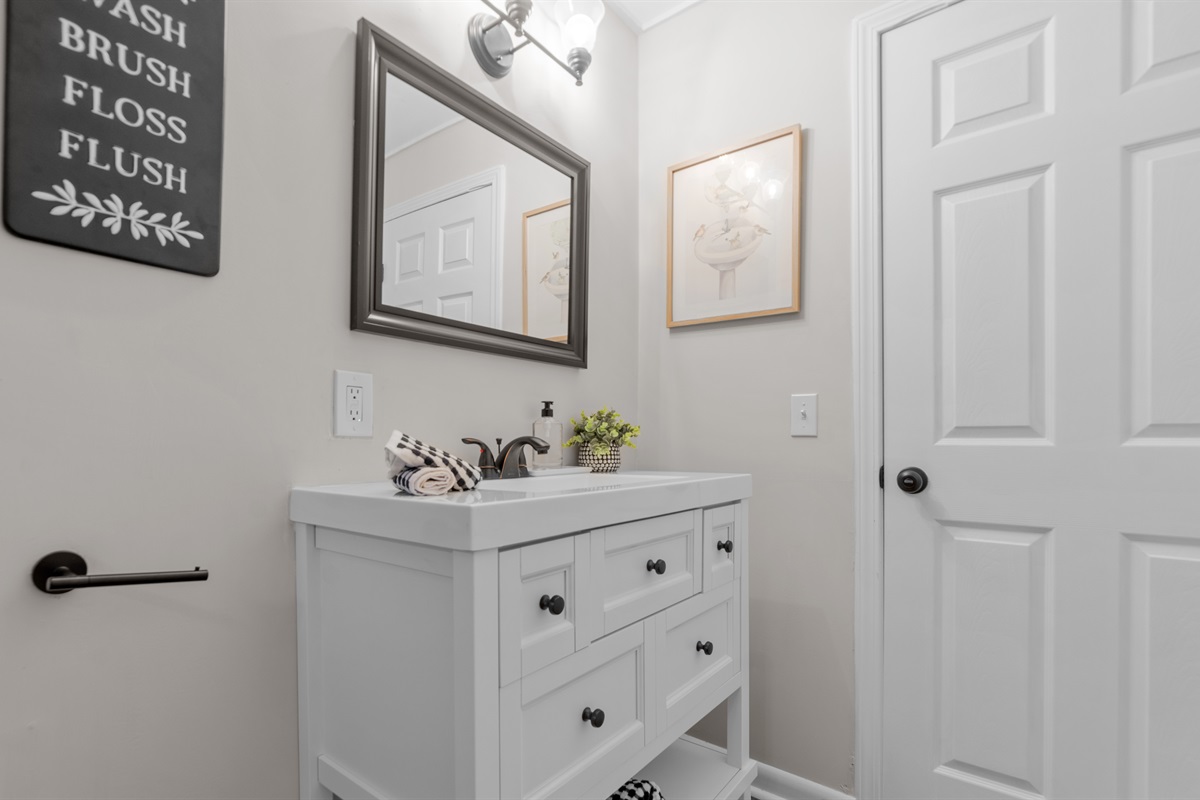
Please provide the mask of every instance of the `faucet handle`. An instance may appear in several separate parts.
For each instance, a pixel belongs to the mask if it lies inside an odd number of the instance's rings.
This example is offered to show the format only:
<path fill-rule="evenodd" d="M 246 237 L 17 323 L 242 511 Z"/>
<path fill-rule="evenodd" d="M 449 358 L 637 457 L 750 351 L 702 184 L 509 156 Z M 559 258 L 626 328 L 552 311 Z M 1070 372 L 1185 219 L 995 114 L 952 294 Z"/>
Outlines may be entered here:
<path fill-rule="evenodd" d="M 480 450 L 478 464 L 479 469 L 482 471 L 484 479 L 488 479 L 498 477 L 498 473 L 494 456 L 489 446 L 480 440 L 475 438 L 463 437 L 462 442 L 466 444 L 474 444 L 478 446 Z"/>

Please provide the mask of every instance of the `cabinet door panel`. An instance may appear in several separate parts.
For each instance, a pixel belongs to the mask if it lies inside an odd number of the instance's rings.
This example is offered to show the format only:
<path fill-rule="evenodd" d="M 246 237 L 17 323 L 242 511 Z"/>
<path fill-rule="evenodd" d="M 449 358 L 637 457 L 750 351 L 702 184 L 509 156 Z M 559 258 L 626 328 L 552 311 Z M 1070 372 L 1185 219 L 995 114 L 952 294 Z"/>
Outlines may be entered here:
<path fill-rule="evenodd" d="M 506 797 L 535 798 L 574 796 L 635 753 L 646 744 L 644 625 L 635 625 L 501 689 L 501 793 Z M 599 727 L 582 717 L 585 709 L 601 710 L 605 717 Z"/>
<path fill-rule="evenodd" d="M 670 727 L 740 669 L 740 654 L 738 581 L 711 592 L 707 592 L 669 609 L 656 618 L 657 627 L 658 703 L 658 717 L 663 727 Z M 711 645 L 711 654 L 697 645 Z"/>
<path fill-rule="evenodd" d="M 574 652 L 577 644 L 578 606 L 581 567 L 588 557 L 588 538 L 584 535 L 546 541 L 502 552 L 500 556 L 500 615 L 501 685 L 506 685 Z M 557 599 L 561 598 L 562 613 L 553 613 Z M 541 607 L 543 596 L 551 603 L 545 608 Z"/>
<path fill-rule="evenodd" d="M 592 532 L 592 563 L 601 623 L 593 636 L 608 634 L 691 596 L 700 590 L 701 561 L 699 547 L 702 533 L 700 511 L 690 511 L 615 526 Z M 648 568 L 648 564 L 662 561 L 663 574 Z"/>
<path fill-rule="evenodd" d="M 733 581 L 737 572 L 736 566 L 739 555 L 736 506 L 729 505 L 704 510 L 703 577 L 703 590 L 708 591 Z"/>

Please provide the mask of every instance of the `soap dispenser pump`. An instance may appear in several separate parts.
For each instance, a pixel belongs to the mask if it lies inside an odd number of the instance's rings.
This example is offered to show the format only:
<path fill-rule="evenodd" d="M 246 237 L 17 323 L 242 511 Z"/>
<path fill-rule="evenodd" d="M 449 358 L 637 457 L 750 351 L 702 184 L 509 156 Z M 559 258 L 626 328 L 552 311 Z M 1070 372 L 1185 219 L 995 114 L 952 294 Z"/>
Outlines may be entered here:
<path fill-rule="evenodd" d="M 542 401 L 544 406 L 541 412 L 541 416 L 534 421 L 532 428 L 533 435 L 549 444 L 548 450 L 545 454 L 535 453 L 533 457 L 533 466 L 545 468 L 561 467 L 563 462 L 562 448 L 563 436 L 563 425 L 553 417 L 553 401 Z"/>

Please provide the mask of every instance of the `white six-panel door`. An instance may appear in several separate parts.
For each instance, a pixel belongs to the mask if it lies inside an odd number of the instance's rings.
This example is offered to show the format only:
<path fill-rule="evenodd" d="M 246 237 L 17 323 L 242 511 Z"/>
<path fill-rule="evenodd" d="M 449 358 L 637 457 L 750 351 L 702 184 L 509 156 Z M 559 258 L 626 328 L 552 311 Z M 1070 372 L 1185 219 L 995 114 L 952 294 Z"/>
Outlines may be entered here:
<path fill-rule="evenodd" d="M 989 2 L 966 0 L 883 36 L 885 591 L 883 797 L 1200 797 L 1200 1 Z M 897 487 L 897 472 L 912 465 L 926 470 L 930 486 L 918 495 Z"/>
<path fill-rule="evenodd" d="M 496 257 L 491 245 L 495 198 L 495 186 L 484 185 L 445 200 L 396 216 L 385 215 L 382 238 L 383 266 L 382 300 L 385 305 L 486 326 L 499 326 L 495 313 Z"/>

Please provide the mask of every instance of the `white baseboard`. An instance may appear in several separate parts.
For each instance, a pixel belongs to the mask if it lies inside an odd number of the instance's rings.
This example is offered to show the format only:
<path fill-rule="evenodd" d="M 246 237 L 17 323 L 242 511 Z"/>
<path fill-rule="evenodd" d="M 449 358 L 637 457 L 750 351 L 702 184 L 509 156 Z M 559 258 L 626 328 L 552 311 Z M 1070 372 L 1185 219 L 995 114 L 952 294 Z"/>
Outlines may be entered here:
<path fill-rule="evenodd" d="M 852 796 L 760 762 L 758 775 L 751 788 L 751 796 L 757 800 L 856 800 Z"/>

